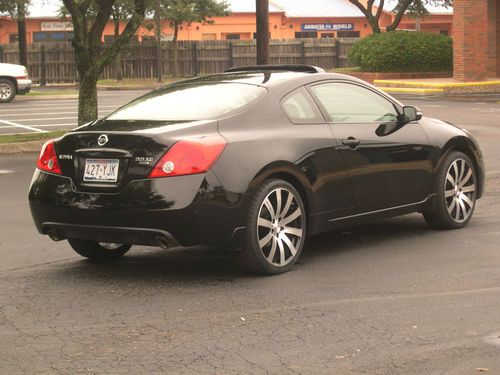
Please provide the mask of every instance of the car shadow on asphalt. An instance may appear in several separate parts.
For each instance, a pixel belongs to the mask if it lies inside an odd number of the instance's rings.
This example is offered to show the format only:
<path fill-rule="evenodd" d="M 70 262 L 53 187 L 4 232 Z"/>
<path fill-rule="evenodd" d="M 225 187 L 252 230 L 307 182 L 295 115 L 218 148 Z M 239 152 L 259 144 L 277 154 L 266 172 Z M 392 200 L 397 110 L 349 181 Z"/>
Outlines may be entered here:
<path fill-rule="evenodd" d="M 169 250 L 147 247 L 135 247 L 119 262 L 104 264 L 96 264 L 84 259 L 77 259 L 53 264 L 46 271 L 53 274 L 58 280 L 101 281 L 106 284 L 110 280 L 118 280 L 140 282 L 156 281 L 170 283 L 179 283 L 209 281 L 231 281 L 242 279 L 262 278 L 244 272 L 237 267 L 233 260 L 232 252 L 228 250 L 198 246 L 187 248 L 178 248 Z M 429 235 L 433 233 L 419 215 L 410 215 L 401 218 L 391 219 L 330 232 L 309 238 L 302 255 L 292 272 L 304 272 L 322 263 L 331 262 L 333 267 L 338 258 L 349 253 L 358 256 L 365 256 L 374 251 L 383 250 L 386 257 L 391 248 L 400 249 L 401 243 L 395 246 L 394 241 Z"/>

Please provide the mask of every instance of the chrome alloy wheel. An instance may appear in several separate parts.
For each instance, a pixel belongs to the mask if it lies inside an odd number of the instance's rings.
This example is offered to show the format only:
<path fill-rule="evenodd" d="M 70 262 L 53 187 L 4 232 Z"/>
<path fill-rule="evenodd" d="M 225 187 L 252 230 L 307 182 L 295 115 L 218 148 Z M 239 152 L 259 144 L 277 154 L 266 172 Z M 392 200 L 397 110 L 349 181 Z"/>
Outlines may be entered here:
<path fill-rule="evenodd" d="M 257 234 L 258 242 L 261 252 L 269 263 L 274 266 L 281 267 L 285 266 L 293 260 L 304 239 L 304 224 L 305 226 L 304 214 L 293 193 L 285 188 L 277 188 L 269 193 L 264 200 L 260 208 L 257 220 Z"/>
<path fill-rule="evenodd" d="M 6 83 L 2 83 L 4 82 L 0 83 L 0 99 L 5 99 L 3 100 L 10 98 L 11 94 L 12 94 L 12 90 L 11 86 Z"/>
<path fill-rule="evenodd" d="M 456 159 L 450 166 L 447 172 L 445 186 L 445 199 L 448 212 L 451 218 L 458 223 L 463 223 L 469 218 L 473 210 L 476 198 L 476 184 L 474 171 L 472 166 L 464 159 Z"/>

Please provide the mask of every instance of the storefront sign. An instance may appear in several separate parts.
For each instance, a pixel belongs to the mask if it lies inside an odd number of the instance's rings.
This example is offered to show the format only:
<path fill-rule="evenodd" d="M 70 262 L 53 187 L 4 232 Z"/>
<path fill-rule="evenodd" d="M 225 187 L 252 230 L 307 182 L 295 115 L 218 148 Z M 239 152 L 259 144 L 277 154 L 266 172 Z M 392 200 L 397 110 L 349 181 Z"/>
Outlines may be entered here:
<path fill-rule="evenodd" d="M 302 30 L 305 31 L 337 31 L 341 30 L 344 31 L 354 30 L 354 24 L 352 23 L 327 23 L 323 24 L 302 24 Z"/>
<path fill-rule="evenodd" d="M 70 22 L 41 22 L 41 31 L 72 31 L 73 29 L 73 24 Z"/>

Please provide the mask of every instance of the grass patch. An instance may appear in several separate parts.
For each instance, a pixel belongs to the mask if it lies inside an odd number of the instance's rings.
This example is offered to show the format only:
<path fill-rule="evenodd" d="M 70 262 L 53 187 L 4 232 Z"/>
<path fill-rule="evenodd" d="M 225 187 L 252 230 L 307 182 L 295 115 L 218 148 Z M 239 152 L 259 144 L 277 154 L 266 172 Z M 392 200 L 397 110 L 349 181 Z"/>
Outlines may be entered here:
<path fill-rule="evenodd" d="M 72 89 L 60 89 L 62 90 L 57 90 L 31 91 L 24 96 L 26 96 L 30 97 L 31 96 L 42 96 L 63 95 L 76 95 L 78 94 L 78 90 Z"/>
<path fill-rule="evenodd" d="M 20 134 L 14 134 L 0 135 L 0 143 L 18 143 L 22 142 L 33 141 L 46 140 L 64 135 L 68 130 L 62 130 L 60 131 L 55 131 L 43 133 L 36 132 L 38 133 Z"/>

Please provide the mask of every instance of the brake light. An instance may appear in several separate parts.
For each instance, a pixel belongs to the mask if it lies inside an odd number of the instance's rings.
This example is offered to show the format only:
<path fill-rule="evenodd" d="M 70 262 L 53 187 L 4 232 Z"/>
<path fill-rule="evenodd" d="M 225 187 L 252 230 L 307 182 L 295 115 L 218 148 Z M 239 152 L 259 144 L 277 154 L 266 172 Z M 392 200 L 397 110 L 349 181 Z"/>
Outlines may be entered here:
<path fill-rule="evenodd" d="M 150 173 L 148 178 L 157 178 L 204 173 L 213 165 L 224 149 L 226 145 L 225 139 L 221 136 L 208 137 L 196 139 L 184 140 L 179 141 L 173 145 L 157 163 Z"/>
<path fill-rule="evenodd" d="M 54 144 L 54 140 L 48 140 L 42 147 L 37 163 L 37 168 L 41 170 L 49 172 L 58 174 L 62 174 L 57 158 L 57 153 L 56 155 Z"/>

